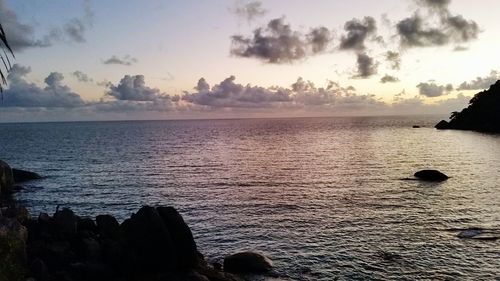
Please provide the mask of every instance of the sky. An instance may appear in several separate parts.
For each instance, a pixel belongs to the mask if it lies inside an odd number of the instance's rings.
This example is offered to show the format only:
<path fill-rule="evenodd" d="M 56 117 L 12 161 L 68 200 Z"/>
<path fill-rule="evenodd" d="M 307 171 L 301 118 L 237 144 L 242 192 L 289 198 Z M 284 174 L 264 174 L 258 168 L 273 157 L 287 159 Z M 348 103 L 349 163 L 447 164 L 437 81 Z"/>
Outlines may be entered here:
<path fill-rule="evenodd" d="M 233 0 L 133 1 L 59 0 L 47 1 L 25 0 L 0 0 L 0 21 L 15 55 L 4 54 L 11 64 L 0 107 L 0 122 L 103 120 L 325 116 L 361 116 L 415 114 L 448 114 L 464 107 L 475 93 L 487 88 L 500 77 L 500 56 L 495 56 L 500 44 L 497 34 L 500 28 L 500 20 L 496 14 L 500 4 L 497 0 L 349 0 L 324 0 L 308 1 L 286 0 L 253 1 Z"/>

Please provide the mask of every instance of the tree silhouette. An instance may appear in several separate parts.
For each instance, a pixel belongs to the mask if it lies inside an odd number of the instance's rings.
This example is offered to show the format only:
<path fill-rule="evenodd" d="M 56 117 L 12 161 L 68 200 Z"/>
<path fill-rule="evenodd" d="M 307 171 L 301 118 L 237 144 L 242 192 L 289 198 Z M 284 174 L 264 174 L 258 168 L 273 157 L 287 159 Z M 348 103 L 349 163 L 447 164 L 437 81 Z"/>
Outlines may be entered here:
<path fill-rule="evenodd" d="M 0 65 L 0 77 L 1 75 L 0 92 L 4 93 L 3 92 L 3 86 L 7 84 L 7 81 L 4 72 L 6 73 L 10 71 L 12 67 L 8 56 L 8 52 L 14 58 L 16 57 L 15 56 L 11 48 L 8 43 L 5 32 L 1 24 L 0 25 L 0 48 L 2 49 L 3 55 L 0 52 L 0 57 L 3 63 L 4 70 Z M 3 93 L 2 95 L 2 101 L 3 99 Z"/>

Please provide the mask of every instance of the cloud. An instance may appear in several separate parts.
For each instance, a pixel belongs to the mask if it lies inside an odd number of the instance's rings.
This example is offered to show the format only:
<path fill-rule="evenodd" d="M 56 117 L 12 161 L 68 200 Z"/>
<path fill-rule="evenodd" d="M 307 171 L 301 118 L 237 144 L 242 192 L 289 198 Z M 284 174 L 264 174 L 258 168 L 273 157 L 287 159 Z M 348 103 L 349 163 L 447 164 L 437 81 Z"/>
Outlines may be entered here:
<path fill-rule="evenodd" d="M 480 31 L 478 24 L 474 21 L 465 19 L 462 15 L 452 15 L 448 7 L 452 0 L 417 0 L 417 2 L 422 8 L 427 9 L 428 14 L 424 19 L 417 10 L 412 16 L 398 22 L 396 26 L 397 32 L 400 38 L 401 46 L 409 48 L 416 47 L 443 46 L 451 43 L 455 44 L 466 43 L 471 41 L 477 39 Z M 427 24 L 434 22 L 434 25 Z"/>
<path fill-rule="evenodd" d="M 321 87 L 317 88 L 313 83 L 300 78 L 288 88 L 278 87 L 270 87 L 266 88 L 257 86 L 237 84 L 233 75 L 212 87 L 202 77 L 198 82 L 193 93 L 186 92 L 182 97 L 183 101 L 196 105 L 205 106 L 213 108 L 224 108 L 233 109 L 238 108 L 245 109 L 265 109 L 281 111 L 301 109 L 307 110 L 312 109 L 351 109 L 356 110 L 366 107 L 379 106 L 383 104 L 372 95 L 358 95 L 353 87 L 344 88 L 331 80 L 325 88 Z"/>
<path fill-rule="evenodd" d="M 391 51 L 387 51 L 385 54 L 386 62 L 387 60 L 390 64 L 391 68 L 395 70 L 399 70 L 401 66 L 401 57 L 400 53 Z"/>
<path fill-rule="evenodd" d="M 19 21 L 17 15 L 14 11 L 9 8 L 5 0 L 0 0 L 0 15 L 1 23 L 5 31 L 6 35 L 10 45 L 14 51 L 21 51 L 27 48 L 34 47 L 47 47 L 51 45 L 50 36 L 40 39 L 34 39 L 34 28 L 27 24 L 23 23 Z"/>
<path fill-rule="evenodd" d="M 401 81 L 396 77 L 386 74 L 386 75 L 381 78 L 380 82 L 383 83 L 393 83 Z"/>
<path fill-rule="evenodd" d="M 239 35 L 231 36 L 232 44 L 230 54 L 240 57 L 255 58 L 271 63 L 279 64 L 280 63 L 289 63 L 303 59 L 310 55 L 313 55 L 324 51 L 332 40 L 332 36 L 327 28 L 323 27 L 314 28 L 306 35 L 291 29 L 290 25 L 284 23 L 284 18 L 278 18 L 270 21 L 266 27 L 256 29 L 253 33 L 253 37 L 249 38 Z"/>
<path fill-rule="evenodd" d="M 42 88 L 35 84 L 26 81 L 25 76 L 32 70 L 28 67 L 25 67 L 15 64 L 12 69 L 7 78 L 9 82 L 9 88 L 5 91 L 3 103 L 0 106 L 11 107 L 43 107 L 47 108 L 64 107 L 70 108 L 83 106 L 85 103 L 78 94 L 74 93 L 68 86 L 62 84 L 64 77 L 61 73 L 55 72 L 50 73 L 44 80 L 46 86 Z"/>
<path fill-rule="evenodd" d="M 482 90 L 487 89 L 492 85 L 498 80 L 500 80 L 500 73 L 494 70 L 492 70 L 488 76 L 484 77 L 478 77 L 475 79 L 469 82 L 465 81 L 458 86 L 457 90 Z"/>
<path fill-rule="evenodd" d="M 377 73 L 378 64 L 373 58 L 369 56 L 365 53 L 360 53 L 358 54 L 357 55 L 357 73 L 354 77 L 361 78 L 368 78 Z"/>
<path fill-rule="evenodd" d="M 190 93 L 185 93 L 182 97 L 183 100 L 194 104 L 206 106 L 219 107 L 239 107 L 244 108 L 267 107 L 273 104 L 283 102 L 290 102 L 289 92 L 282 90 L 273 91 L 262 87 L 251 86 L 249 85 L 244 86 L 240 84 L 235 83 L 235 76 L 230 76 L 220 83 L 212 87 L 202 77 L 195 88 L 198 92 Z"/>
<path fill-rule="evenodd" d="M 417 0 L 417 3 L 423 6 L 427 6 L 426 7 L 435 9 L 440 10 L 446 10 L 451 2 L 451 0 Z"/>
<path fill-rule="evenodd" d="M 325 27 L 320 27 L 312 29 L 311 30 L 307 35 L 308 41 L 311 47 L 314 54 L 319 53 L 325 51 L 330 43 L 333 39 L 332 38 L 331 32 Z"/>
<path fill-rule="evenodd" d="M 125 75 L 120 81 L 118 85 L 108 84 L 108 90 L 106 93 L 107 96 L 113 97 L 117 100 L 134 101 L 155 101 L 160 99 L 164 99 L 168 100 L 171 97 L 161 92 L 159 89 L 147 87 L 145 83 L 145 79 L 143 75 L 137 75 L 133 76 L 129 75 Z"/>
<path fill-rule="evenodd" d="M 248 2 L 244 4 L 239 1 L 231 11 L 236 15 L 241 18 L 245 19 L 249 22 L 253 21 L 253 20 L 266 14 L 267 12 L 266 10 L 262 8 L 262 3 L 259 1 L 254 1 Z"/>
<path fill-rule="evenodd" d="M 90 7 L 89 1 L 83 1 L 84 7 L 84 17 L 71 19 L 62 26 L 51 29 L 48 33 L 38 38 L 35 37 L 35 29 L 33 26 L 20 22 L 17 15 L 7 4 L 6 0 L 0 0 L 0 17 L 2 25 L 5 31 L 10 45 L 14 51 L 21 51 L 28 48 L 43 47 L 48 47 L 53 45 L 57 41 L 61 41 L 81 43 L 85 42 L 85 32 L 92 24 L 93 13 Z"/>
<path fill-rule="evenodd" d="M 81 71 L 78 70 L 71 73 L 79 82 L 90 83 L 88 82 L 93 82 L 93 79 L 91 78 L 86 74 Z"/>
<path fill-rule="evenodd" d="M 110 65 L 112 64 L 129 66 L 133 64 L 138 62 L 139 61 L 135 58 L 130 56 L 131 55 L 126 55 L 121 58 L 119 58 L 115 55 L 112 55 L 111 57 L 107 59 L 102 61 L 104 65 L 105 64 Z"/>
<path fill-rule="evenodd" d="M 365 50 L 365 42 L 367 38 L 371 35 L 375 35 L 377 28 L 375 19 L 371 17 L 365 17 L 363 20 L 355 19 L 346 22 L 344 26 L 344 30 L 348 33 L 346 35 L 342 36 L 340 44 L 340 49 L 345 50 L 355 50 L 360 51 Z"/>
<path fill-rule="evenodd" d="M 441 85 L 437 85 L 436 83 L 431 81 L 432 82 L 426 83 L 421 83 L 416 86 L 419 90 L 419 94 L 423 96 L 430 97 L 436 97 L 441 96 L 450 92 L 453 91 L 453 87 L 450 83 L 445 86 Z"/>
<path fill-rule="evenodd" d="M 64 31 L 72 41 L 79 43 L 82 43 L 86 41 L 85 36 L 85 34 L 86 28 L 84 24 L 81 19 L 76 18 L 74 18 L 65 24 L 63 29 Z"/>

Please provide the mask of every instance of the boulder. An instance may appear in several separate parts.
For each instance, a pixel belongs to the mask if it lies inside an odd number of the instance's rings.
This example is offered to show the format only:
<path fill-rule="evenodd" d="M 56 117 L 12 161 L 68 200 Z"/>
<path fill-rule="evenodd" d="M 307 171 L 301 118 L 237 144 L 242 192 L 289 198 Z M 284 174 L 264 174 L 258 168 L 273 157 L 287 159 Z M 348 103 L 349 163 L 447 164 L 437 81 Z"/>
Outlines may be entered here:
<path fill-rule="evenodd" d="M 32 180 L 41 179 L 42 177 L 38 174 L 37 173 L 13 168 L 12 170 L 13 178 L 15 183 L 19 183 L 28 181 Z"/>
<path fill-rule="evenodd" d="M 435 170 L 422 170 L 417 172 L 413 175 L 417 178 L 424 181 L 444 181 L 448 179 L 449 177 L 439 171 Z"/>
<path fill-rule="evenodd" d="M 446 121 L 445 120 L 441 120 L 438 124 L 435 125 L 435 128 L 438 129 L 449 129 L 449 123 Z"/>
<path fill-rule="evenodd" d="M 4 195 L 12 192 L 13 184 L 14 184 L 14 180 L 11 167 L 5 162 L 1 160 L 0 161 L 0 195 Z"/>
<path fill-rule="evenodd" d="M 224 258 L 224 271 L 235 273 L 263 273 L 271 271 L 273 266 L 272 261 L 263 255 L 258 253 L 252 252 L 243 252 L 231 255 Z"/>
<path fill-rule="evenodd" d="M 171 238 L 170 233 L 163 220 L 156 209 L 148 206 L 144 206 L 136 213 L 122 223 L 120 227 L 123 234 L 124 242 L 127 247 L 127 254 L 129 265 L 124 269 L 130 270 L 136 273 L 145 272 L 158 272 L 175 270 L 177 267 L 177 259 L 175 256 L 175 249 Z"/>
<path fill-rule="evenodd" d="M 77 232 L 79 236 L 84 237 L 92 237 L 97 230 L 97 228 L 96 224 L 93 219 L 86 217 L 82 218 L 78 218 L 77 221 Z"/>
<path fill-rule="evenodd" d="M 53 217 L 54 225 L 55 223 L 56 232 L 66 236 L 72 236 L 76 234 L 77 228 L 77 216 L 71 210 L 67 208 L 64 208 L 60 211 L 56 211 L 56 212 Z"/>
<path fill-rule="evenodd" d="M 184 221 L 181 215 L 172 207 L 158 207 L 157 210 L 168 230 L 173 243 L 173 245 L 179 268 L 189 268 L 193 266 L 197 263 L 198 257 L 196 244 L 190 229 Z"/>
<path fill-rule="evenodd" d="M 100 215 L 96 216 L 97 230 L 101 238 L 116 238 L 119 236 L 120 230 L 120 226 L 117 220 L 113 216 L 109 215 Z"/>

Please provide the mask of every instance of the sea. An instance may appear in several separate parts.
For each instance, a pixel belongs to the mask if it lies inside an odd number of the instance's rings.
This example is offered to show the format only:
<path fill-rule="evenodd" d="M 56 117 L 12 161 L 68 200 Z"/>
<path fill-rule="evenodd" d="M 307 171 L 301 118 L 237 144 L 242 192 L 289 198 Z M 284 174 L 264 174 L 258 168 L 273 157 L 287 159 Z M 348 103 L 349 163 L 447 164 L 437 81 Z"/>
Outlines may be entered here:
<path fill-rule="evenodd" d="M 480 228 L 491 237 L 500 237 L 500 135 L 467 131 L 437 130 L 432 127 L 443 117 L 437 116 L 392 116 L 388 117 L 358 117 L 153 121 L 80 122 L 54 123 L 0 123 L 0 158 L 17 168 L 38 172 L 44 179 L 27 183 L 15 197 L 26 205 L 34 217 L 40 212 L 54 213 L 57 206 L 69 207 L 82 216 L 94 216 L 105 213 L 113 215 L 122 221 L 144 205 L 167 205 L 177 208 L 191 228 L 199 250 L 209 262 L 221 262 L 226 255 L 242 251 L 258 251 L 273 259 L 275 269 L 269 276 L 250 276 L 254 280 L 500 280 L 500 240 L 463 239 L 457 236 L 463 229 Z M 422 169 L 438 169 L 452 178 L 444 182 L 431 183 L 405 179 Z"/>

